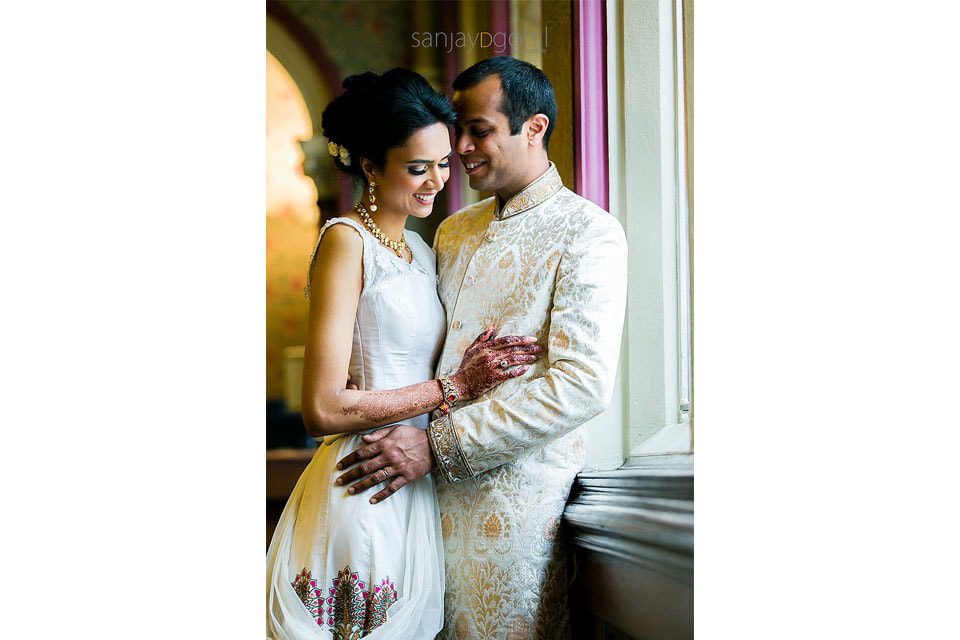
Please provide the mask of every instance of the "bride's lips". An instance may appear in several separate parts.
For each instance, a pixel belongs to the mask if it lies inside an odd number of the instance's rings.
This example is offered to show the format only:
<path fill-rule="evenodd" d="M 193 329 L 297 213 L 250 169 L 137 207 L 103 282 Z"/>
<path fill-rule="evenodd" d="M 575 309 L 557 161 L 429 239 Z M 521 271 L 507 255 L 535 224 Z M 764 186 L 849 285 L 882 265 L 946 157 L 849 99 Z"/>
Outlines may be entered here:
<path fill-rule="evenodd" d="M 486 165 L 486 161 L 479 161 L 471 162 L 463 161 L 463 165 L 468 176 L 473 175 L 483 170 Z"/>
<path fill-rule="evenodd" d="M 426 194 L 417 193 L 413 194 L 414 199 L 420 204 L 426 206 L 432 206 L 437 192 Z"/>

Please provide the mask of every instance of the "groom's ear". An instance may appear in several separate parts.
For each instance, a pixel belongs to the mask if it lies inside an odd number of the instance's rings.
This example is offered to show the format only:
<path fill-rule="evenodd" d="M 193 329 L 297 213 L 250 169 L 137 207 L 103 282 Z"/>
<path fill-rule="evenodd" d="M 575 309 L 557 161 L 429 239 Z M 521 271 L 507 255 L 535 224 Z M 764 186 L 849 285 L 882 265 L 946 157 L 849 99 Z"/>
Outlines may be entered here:
<path fill-rule="evenodd" d="M 534 147 L 541 145 L 549 125 L 549 119 L 546 115 L 538 113 L 527 120 L 527 137 L 529 146 Z"/>

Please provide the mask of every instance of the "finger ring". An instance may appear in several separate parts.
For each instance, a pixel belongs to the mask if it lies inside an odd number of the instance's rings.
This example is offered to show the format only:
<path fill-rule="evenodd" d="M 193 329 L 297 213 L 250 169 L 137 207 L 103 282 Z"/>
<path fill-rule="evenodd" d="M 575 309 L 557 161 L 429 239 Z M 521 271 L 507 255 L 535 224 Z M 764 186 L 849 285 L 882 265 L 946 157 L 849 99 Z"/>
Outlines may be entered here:
<path fill-rule="evenodd" d="M 500 363 L 499 362 L 501 368 L 505 368 L 509 365 L 508 364 L 507 360 L 503 359 L 505 360 L 501 360 Z"/>

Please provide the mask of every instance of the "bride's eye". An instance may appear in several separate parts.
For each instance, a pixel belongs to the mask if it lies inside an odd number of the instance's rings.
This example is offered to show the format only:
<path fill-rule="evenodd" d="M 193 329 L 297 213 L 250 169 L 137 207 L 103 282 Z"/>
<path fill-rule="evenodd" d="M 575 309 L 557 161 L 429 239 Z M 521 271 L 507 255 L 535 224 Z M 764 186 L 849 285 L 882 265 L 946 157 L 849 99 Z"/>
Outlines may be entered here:
<path fill-rule="evenodd" d="M 427 172 L 425 167 L 419 169 L 411 167 L 408 170 L 411 175 L 423 175 Z"/>
<path fill-rule="evenodd" d="M 441 168 L 447 168 L 451 165 L 449 165 L 449 161 L 441 163 L 440 163 L 437 165 Z"/>

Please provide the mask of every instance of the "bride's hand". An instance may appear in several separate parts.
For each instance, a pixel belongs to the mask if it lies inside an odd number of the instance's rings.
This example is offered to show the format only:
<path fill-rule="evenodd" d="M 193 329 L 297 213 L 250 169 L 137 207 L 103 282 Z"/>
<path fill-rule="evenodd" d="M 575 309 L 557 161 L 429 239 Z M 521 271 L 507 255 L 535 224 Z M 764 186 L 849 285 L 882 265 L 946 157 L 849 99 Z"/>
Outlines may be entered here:
<path fill-rule="evenodd" d="M 475 398 L 503 381 L 523 375 L 537 358 L 536 354 L 542 352 L 543 348 L 536 344 L 535 336 L 507 336 L 495 338 L 497 327 L 491 324 L 466 350 L 458 371 L 451 376 L 451 381 L 456 387 L 463 401 Z"/>

